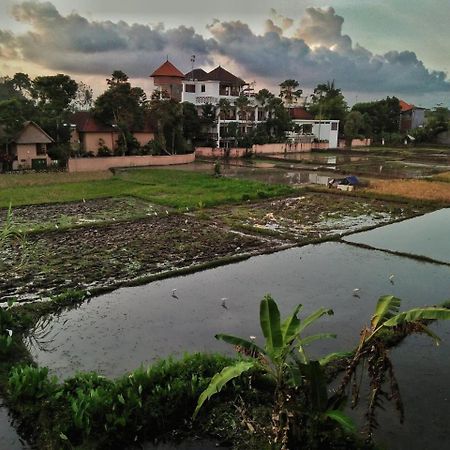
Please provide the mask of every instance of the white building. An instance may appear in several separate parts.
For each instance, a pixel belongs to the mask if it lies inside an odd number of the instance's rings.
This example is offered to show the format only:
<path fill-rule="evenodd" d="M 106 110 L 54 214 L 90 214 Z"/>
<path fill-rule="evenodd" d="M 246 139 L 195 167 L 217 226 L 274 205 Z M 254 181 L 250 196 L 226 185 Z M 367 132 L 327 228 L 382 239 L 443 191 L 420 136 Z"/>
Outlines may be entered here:
<path fill-rule="evenodd" d="M 179 70 L 168 61 L 163 64 L 152 75 L 156 86 L 169 92 L 170 96 L 178 101 L 192 103 L 197 107 L 200 114 L 204 104 L 210 104 L 217 107 L 221 99 L 227 99 L 231 107 L 224 118 L 224 113 L 218 115 L 216 123 L 210 132 L 218 146 L 225 145 L 227 140 L 223 138 L 226 129 L 229 125 L 235 123 L 244 134 L 267 120 L 267 112 L 259 106 L 248 83 L 219 66 L 209 72 L 199 69 L 195 69 L 183 75 Z M 289 138 L 294 141 L 309 136 L 320 141 L 329 141 L 329 148 L 337 148 L 338 142 L 339 120 L 315 120 L 303 108 L 295 107 L 290 109 L 291 116 L 296 127 L 296 131 L 290 133 Z M 249 100 L 249 109 L 244 115 L 235 104 L 236 100 L 243 95 Z"/>

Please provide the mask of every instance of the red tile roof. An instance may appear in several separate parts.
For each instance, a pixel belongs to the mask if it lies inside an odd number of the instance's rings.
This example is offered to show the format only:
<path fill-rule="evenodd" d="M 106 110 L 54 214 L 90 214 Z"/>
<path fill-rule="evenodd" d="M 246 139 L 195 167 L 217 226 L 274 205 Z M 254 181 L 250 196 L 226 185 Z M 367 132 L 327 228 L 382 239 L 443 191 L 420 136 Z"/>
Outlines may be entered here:
<path fill-rule="evenodd" d="M 314 119 L 314 117 L 302 107 L 294 107 L 289 109 L 289 113 L 291 118 L 295 120 L 310 120 Z"/>
<path fill-rule="evenodd" d="M 169 61 L 167 60 L 150 75 L 150 77 L 167 77 L 184 78 L 184 74 L 178 69 Z"/>
<path fill-rule="evenodd" d="M 100 122 L 95 119 L 90 112 L 84 111 L 80 111 L 82 112 L 77 112 L 71 117 L 70 121 L 75 124 L 78 131 L 81 132 L 114 132 L 114 127 Z"/>
<path fill-rule="evenodd" d="M 70 119 L 70 122 L 76 125 L 77 131 L 82 133 L 87 132 L 99 133 L 106 132 L 114 132 L 119 130 L 117 128 L 110 125 L 104 124 L 97 120 L 93 117 L 92 113 L 86 111 L 82 111 L 73 114 Z M 149 133 L 154 132 L 155 126 L 150 119 L 141 129 L 131 130 L 132 132 Z"/>
<path fill-rule="evenodd" d="M 401 112 L 405 112 L 410 110 L 414 108 L 414 105 L 406 103 L 405 101 L 401 100 L 399 100 L 400 108 L 401 108 Z"/>

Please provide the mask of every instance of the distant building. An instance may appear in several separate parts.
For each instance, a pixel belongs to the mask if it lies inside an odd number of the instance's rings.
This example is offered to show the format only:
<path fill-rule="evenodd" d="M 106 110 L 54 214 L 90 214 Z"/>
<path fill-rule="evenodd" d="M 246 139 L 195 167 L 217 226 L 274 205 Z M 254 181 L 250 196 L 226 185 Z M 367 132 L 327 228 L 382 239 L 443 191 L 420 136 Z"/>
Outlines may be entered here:
<path fill-rule="evenodd" d="M 35 123 L 31 121 L 24 122 L 23 127 L 11 141 L 8 145 L 8 149 L 7 154 L 3 155 L 1 159 L 3 170 L 9 170 L 32 169 L 39 170 L 46 169 L 51 160 L 47 154 L 47 145 L 54 142 L 52 138 L 40 127 Z"/>
<path fill-rule="evenodd" d="M 330 148 L 338 148 L 339 120 L 332 120 L 328 119 L 320 120 L 314 119 L 314 117 L 302 107 L 293 107 L 289 109 L 290 116 L 294 123 L 294 129 L 291 133 L 287 134 L 291 141 L 296 142 L 305 141 L 305 138 L 309 137 L 320 142 L 327 141 Z"/>
<path fill-rule="evenodd" d="M 153 72 L 150 76 L 153 80 L 156 87 L 167 92 L 171 98 L 177 101 L 182 101 L 182 88 L 183 90 L 182 81 L 184 78 L 184 74 L 180 71 L 167 59 L 164 63 Z"/>
<path fill-rule="evenodd" d="M 108 148 L 112 153 L 117 149 L 119 139 L 121 135 L 120 129 L 116 126 L 104 124 L 95 119 L 90 112 L 82 111 L 76 113 L 71 116 L 70 120 L 73 125 L 71 135 L 71 145 L 74 150 L 83 153 L 91 153 L 96 156 L 100 148 Z M 141 146 L 154 139 L 154 130 L 152 124 L 147 124 L 139 130 L 130 130 Z"/>
<path fill-rule="evenodd" d="M 417 107 L 402 100 L 400 100 L 400 106 L 401 110 L 400 115 L 400 132 L 406 132 L 413 129 L 418 128 L 424 125 L 425 119 L 425 108 Z"/>
<path fill-rule="evenodd" d="M 209 136 L 217 142 L 217 146 L 227 146 L 226 129 L 231 124 L 236 124 L 241 132 L 246 133 L 250 131 L 259 124 L 267 121 L 268 117 L 267 110 L 259 105 L 255 98 L 251 84 L 238 77 L 220 66 L 208 72 L 200 68 L 194 69 L 184 75 L 171 62 L 167 61 L 153 72 L 151 76 L 157 89 L 166 90 L 173 99 L 183 102 L 189 102 L 197 106 L 200 114 L 204 105 L 209 104 L 218 107 L 220 100 L 225 99 L 229 101 L 230 108 L 225 117 L 223 113 L 218 115 L 216 123 L 208 132 Z M 291 117 L 297 126 L 296 131 L 287 136 L 293 141 L 299 141 L 305 139 L 315 139 L 319 141 L 329 141 L 330 147 L 334 148 L 338 146 L 338 140 L 339 120 L 327 120 L 317 121 L 303 108 L 293 106 L 290 110 Z M 235 101 L 242 96 L 246 96 L 249 100 L 250 110 L 244 117 L 235 105 Z"/>

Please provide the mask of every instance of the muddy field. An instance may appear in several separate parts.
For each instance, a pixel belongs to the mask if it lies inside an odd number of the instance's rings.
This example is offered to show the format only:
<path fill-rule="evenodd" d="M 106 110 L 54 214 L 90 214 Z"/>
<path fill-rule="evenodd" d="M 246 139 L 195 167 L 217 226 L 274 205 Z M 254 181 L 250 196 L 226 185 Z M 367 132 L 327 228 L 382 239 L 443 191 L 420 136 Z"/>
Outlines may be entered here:
<path fill-rule="evenodd" d="M 156 206 L 136 198 L 128 197 L 121 198 L 109 198 L 77 202 L 35 205 L 31 206 L 21 206 L 13 208 L 13 221 L 15 226 L 22 231 L 41 230 L 49 230 L 103 222 L 112 222 L 148 216 L 152 216 L 156 213 L 165 211 L 162 207 Z M 7 213 L 7 209 L 0 209 L 0 222 L 6 218 Z"/>
<path fill-rule="evenodd" d="M 57 294 L 75 288 L 109 287 L 127 281 L 177 269 L 201 265 L 236 256 L 277 250 L 285 246 L 343 234 L 422 213 L 425 209 L 405 204 L 355 198 L 343 195 L 307 193 L 298 197 L 264 201 L 178 213 L 134 199 L 108 199 L 55 205 L 22 207 L 15 210 L 15 221 L 25 228 L 46 224 L 46 230 L 29 234 L 23 244 L 17 243 L 4 248 L 0 253 L 0 283 L 1 301 L 12 297 L 21 300 Z M 13 270 L 14 264 L 22 259 L 23 263 L 17 270 Z M 67 226 L 59 228 L 63 217 Z M 140 218 L 118 222 L 134 216 Z M 70 229 L 71 225 L 84 225 Z"/>
<path fill-rule="evenodd" d="M 279 199 L 225 208 L 221 207 L 211 212 L 211 216 L 216 220 L 224 220 L 227 225 L 236 229 L 243 229 L 247 232 L 268 234 L 302 243 L 317 239 L 339 235 L 409 217 L 426 212 L 429 208 L 398 203 L 352 197 L 336 194 L 306 193 L 300 197 Z"/>

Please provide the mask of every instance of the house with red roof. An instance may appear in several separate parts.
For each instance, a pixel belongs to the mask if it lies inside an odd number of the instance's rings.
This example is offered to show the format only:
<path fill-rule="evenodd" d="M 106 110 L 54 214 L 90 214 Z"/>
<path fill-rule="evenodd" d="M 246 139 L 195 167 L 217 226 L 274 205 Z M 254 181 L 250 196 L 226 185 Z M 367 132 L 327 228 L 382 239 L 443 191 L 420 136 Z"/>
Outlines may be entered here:
<path fill-rule="evenodd" d="M 221 138 L 226 134 L 226 130 L 230 124 L 237 124 L 238 128 L 244 133 L 248 132 L 259 124 L 268 121 L 268 111 L 257 102 L 253 92 L 253 85 L 247 82 L 220 66 L 208 72 L 200 68 L 194 68 L 183 75 L 180 70 L 167 60 L 158 68 L 151 75 L 157 88 L 168 92 L 171 98 L 183 102 L 194 103 L 200 114 L 205 104 L 210 104 L 218 108 L 220 100 L 225 99 L 229 101 L 230 107 L 226 117 L 217 113 L 217 121 L 207 132 L 211 138 L 217 141 L 217 147 L 226 146 L 228 140 Z M 322 141 L 328 141 L 330 146 L 334 148 L 338 146 L 338 140 L 339 120 L 317 121 L 302 107 L 292 107 L 289 111 L 298 131 L 291 136 L 292 140 L 298 139 L 299 134 L 302 139 L 306 136 Z M 242 96 L 247 97 L 252 111 L 244 118 L 240 117 L 239 110 L 235 103 L 237 99 Z"/>
<path fill-rule="evenodd" d="M 410 130 L 423 126 L 425 119 L 425 113 L 426 109 L 408 103 L 403 100 L 399 100 L 401 110 L 400 115 L 400 132 L 406 133 Z"/>
<path fill-rule="evenodd" d="M 90 153 L 96 156 L 100 148 L 107 148 L 113 152 L 117 149 L 119 140 L 121 133 L 117 126 L 100 123 L 90 112 L 82 111 L 73 114 L 70 120 L 72 126 L 71 143 L 73 148 L 83 153 Z M 151 123 L 147 123 L 142 128 L 135 130 L 130 131 L 142 147 L 154 138 L 154 129 Z"/>

